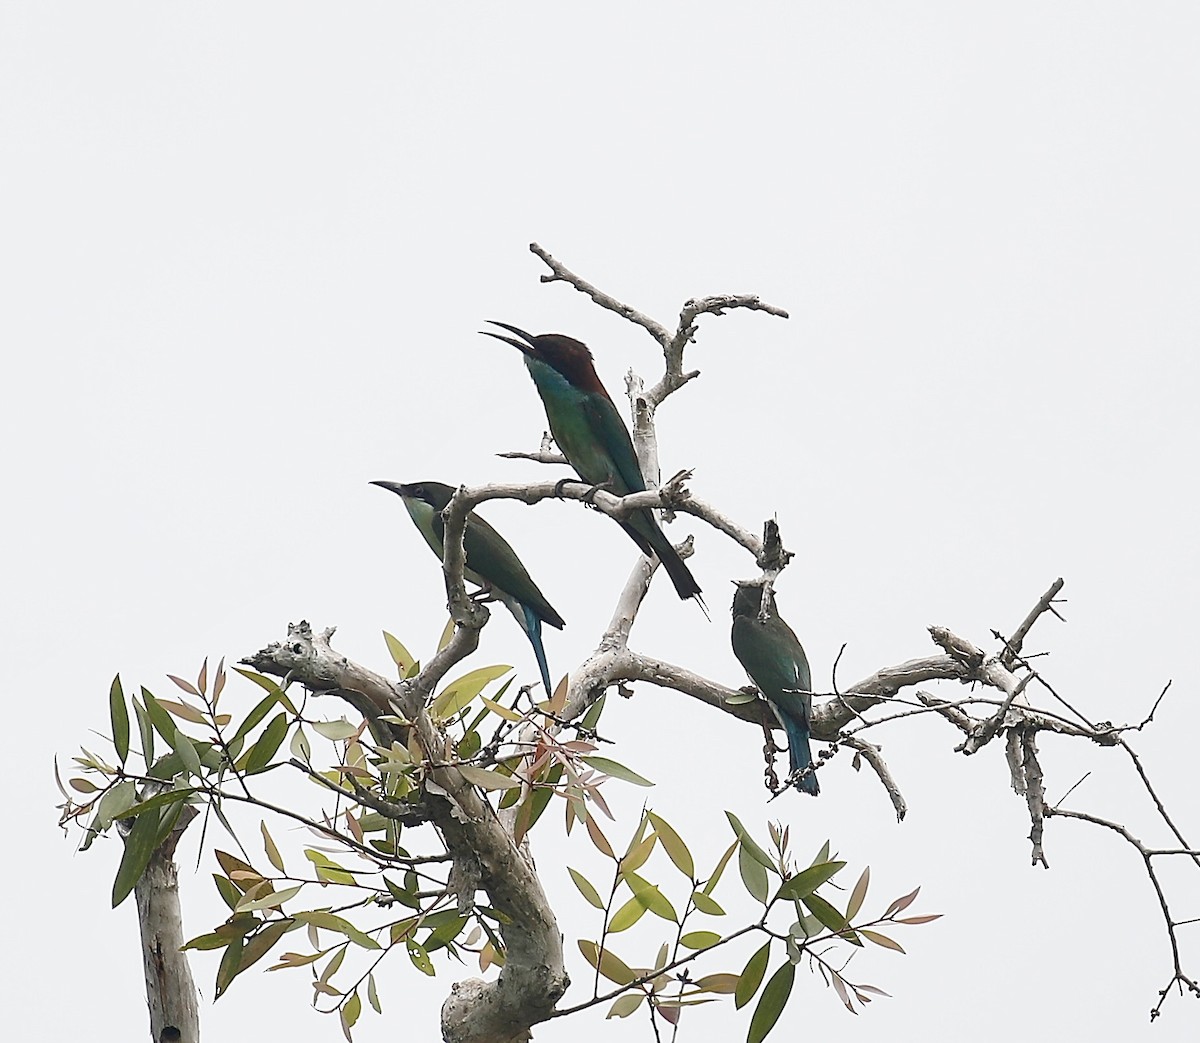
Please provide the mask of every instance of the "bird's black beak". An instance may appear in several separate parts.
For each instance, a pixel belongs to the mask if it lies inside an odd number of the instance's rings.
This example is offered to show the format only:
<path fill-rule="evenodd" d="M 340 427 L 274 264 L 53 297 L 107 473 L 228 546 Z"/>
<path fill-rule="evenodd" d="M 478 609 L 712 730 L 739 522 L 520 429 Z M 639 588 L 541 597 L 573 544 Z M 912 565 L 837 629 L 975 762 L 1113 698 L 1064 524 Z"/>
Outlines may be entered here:
<path fill-rule="evenodd" d="M 514 326 L 492 320 L 486 320 L 489 324 L 497 326 L 508 331 L 521 339 L 519 340 L 489 331 L 478 331 L 483 334 L 506 343 L 516 348 L 526 355 L 536 355 L 534 344 L 534 337 L 522 330 Z"/>
<path fill-rule="evenodd" d="M 407 494 L 408 488 L 406 485 L 389 481 L 371 481 L 370 484 L 381 487 L 403 497 Z"/>

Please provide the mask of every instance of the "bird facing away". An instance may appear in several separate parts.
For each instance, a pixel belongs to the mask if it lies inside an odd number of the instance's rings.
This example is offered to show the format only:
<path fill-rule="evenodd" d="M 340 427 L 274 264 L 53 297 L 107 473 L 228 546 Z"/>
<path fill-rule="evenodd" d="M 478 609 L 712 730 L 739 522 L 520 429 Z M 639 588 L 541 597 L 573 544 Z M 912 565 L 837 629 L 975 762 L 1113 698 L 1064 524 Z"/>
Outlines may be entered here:
<path fill-rule="evenodd" d="M 533 648 L 547 696 L 552 693 L 549 670 L 542 640 L 542 622 L 561 630 L 565 623 L 534 582 L 508 542 L 474 511 L 468 515 L 464 533 L 465 578 L 485 589 L 508 609 L 525 632 Z M 450 501 L 456 489 L 443 483 L 431 481 L 410 484 L 376 481 L 369 483 L 392 491 L 401 497 L 416 527 L 440 560 L 444 554 L 444 524 L 441 513 Z"/>
<path fill-rule="evenodd" d="M 804 651 L 794 632 L 778 614 L 773 595 L 768 600 L 769 618 L 764 622 L 759 619 L 762 594 L 762 585 L 738 583 L 732 608 L 733 619 L 731 637 L 733 651 L 748 675 L 767 700 L 787 735 L 791 775 L 813 764 L 810 745 L 811 693 L 811 673 Z M 820 792 L 816 774 L 810 772 L 794 782 L 796 788 L 815 797 Z"/>
<path fill-rule="evenodd" d="M 542 399 L 551 433 L 569 463 L 585 482 L 607 488 L 618 497 L 647 489 L 628 430 L 595 370 L 591 353 L 582 342 L 561 334 L 532 335 L 505 323 L 491 322 L 515 335 L 510 337 L 488 331 L 483 332 L 518 349 Z M 650 509 L 640 509 L 618 523 L 646 555 L 657 555 L 681 599 L 696 598 L 702 606 L 701 590 L 691 572 L 662 531 Z"/>

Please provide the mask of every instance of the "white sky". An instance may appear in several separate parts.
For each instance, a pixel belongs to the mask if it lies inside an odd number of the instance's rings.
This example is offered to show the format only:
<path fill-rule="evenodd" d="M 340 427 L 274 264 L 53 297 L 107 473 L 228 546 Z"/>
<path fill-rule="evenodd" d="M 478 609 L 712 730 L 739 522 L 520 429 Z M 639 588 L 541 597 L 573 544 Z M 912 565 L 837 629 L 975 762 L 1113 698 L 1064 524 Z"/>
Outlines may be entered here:
<path fill-rule="evenodd" d="M 437 566 L 396 503 L 369 479 L 476 481 L 547 474 L 489 454 L 537 445 L 544 418 L 517 354 L 475 334 L 489 317 L 587 340 L 614 395 L 628 366 L 655 373 L 654 343 L 564 286 L 539 286 L 533 239 L 601 287 L 670 324 L 688 296 L 750 291 L 792 312 L 788 322 L 748 313 L 706 320 L 688 360 L 705 374 L 659 414 L 664 471 L 696 467 L 695 490 L 753 527 L 776 511 L 796 559 L 778 593 L 823 686 L 843 641 L 842 681 L 932 650 L 923 627 L 939 622 L 976 641 L 1014 626 L 1055 576 L 1066 576 L 1069 626 L 1043 621 L 1029 647 L 1054 650 L 1046 674 L 1094 719 L 1139 720 L 1169 677 L 1176 685 L 1138 744 L 1167 801 L 1196 840 L 1194 637 L 1199 587 L 1197 470 L 1200 15 L 1191 3 L 1009 3 L 997 4 L 559 5 L 5 4 L 0 10 L 0 246 L 6 362 L 3 629 L 9 644 L 8 996 L 12 1038 L 144 1039 L 146 1023 L 133 906 L 107 910 L 116 844 L 75 857 L 53 827 L 51 763 L 108 726 L 105 697 L 113 673 L 166 695 L 165 672 L 194 674 L 202 656 L 237 658 L 282 635 L 289 619 L 339 625 L 339 648 L 382 670 L 384 626 L 426 655 L 444 620 Z M 840 757 L 822 775 L 822 798 L 772 803 L 806 853 L 829 837 L 856 869 L 870 862 L 879 904 L 922 883 L 921 909 L 947 915 L 904 936 L 908 957 L 869 952 L 857 973 L 895 995 L 856 1019 L 807 975 L 774 1037 L 1040 1039 L 1194 1039 L 1200 1006 L 1174 998 L 1153 1030 L 1145 1017 L 1170 969 L 1155 900 L 1132 850 L 1075 822 L 1048 823 L 1049 872 L 1029 868 L 1024 807 L 1009 791 L 999 747 L 963 760 L 948 729 L 929 721 L 884 736 L 886 752 L 913 810 L 898 827 L 878 783 Z M 644 687 L 606 717 L 619 757 L 657 779 L 651 798 L 710 864 L 727 841 L 723 806 L 764 828 L 759 734 L 680 696 Z M 590 650 L 632 558 L 621 532 L 572 504 L 488 509 L 570 624 L 546 639 L 552 667 L 561 673 Z M 711 625 L 657 584 L 634 643 L 733 685 L 743 681 L 727 642 L 728 580 L 753 573 L 747 558 L 702 530 L 693 567 L 716 613 Z M 203 1017 L 207 1039 L 339 1040 L 337 1023 L 308 1012 L 305 976 L 253 970 Z M 1043 741 L 1050 798 L 1093 770 L 1071 805 L 1124 818 L 1148 843 L 1166 840 L 1117 754 Z M 400 956 L 380 977 L 386 1018 L 363 1014 L 357 1039 L 432 1038 L 453 969 L 419 982 Z M 573 940 L 596 929 L 560 867 L 596 865 L 587 841 L 548 820 L 535 841 L 581 984 Z M 538 1029 L 539 1041 L 616 1039 L 648 1028 L 589 1015 Z M 185 873 L 189 931 L 201 934 L 219 916 L 207 866 Z M 727 1005 L 686 1021 L 681 1040 L 741 1039 L 747 1019 Z M 499 616 L 477 660 L 534 668 L 520 633 Z M 1178 916 L 1200 916 L 1195 874 L 1169 874 Z M 633 932 L 617 949 L 630 963 L 652 956 L 657 943 Z M 194 966 L 207 997 L 218 959 L 203 953 Z M 1198 926 L 1182 929 L 1199 974 Z"/>

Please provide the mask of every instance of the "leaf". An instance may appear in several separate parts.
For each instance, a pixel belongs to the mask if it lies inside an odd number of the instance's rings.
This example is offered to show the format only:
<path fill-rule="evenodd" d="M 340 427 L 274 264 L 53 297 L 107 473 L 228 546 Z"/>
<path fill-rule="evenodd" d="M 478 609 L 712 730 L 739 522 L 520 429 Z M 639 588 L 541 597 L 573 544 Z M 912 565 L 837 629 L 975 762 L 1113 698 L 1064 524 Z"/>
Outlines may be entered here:
<path fill-rule="evenodd" d="M 704 991 L 720 994 L 734 994 L 740 981 L 739 975 L 728 973 L 718 973 L 707 975 L 692 982 L 696 987 Z"/>
<path fill-rule="evenodd" d="M 897 919 L 895 922 L 903 924 L 907 924 L 911 925 L 927 923 L 942 917 L 943 914 L 926 914 L 910 917 Z"/>
<path fill-rule="evenodd" d="M 320 852 L 313 849 L 305 849 L 303 854 L 314 864 L 319 879 L 329 883 L 353 885 L 356 883 L 354 876 L 340 865 Z"/>
<path fill-rule="evenodd" d="M 771 943 L 768 941 L 750 957 L 739 977 L 735 992 L 735 1007 L 741 1009 L 753 998 L 764 977 L 768 962 Z"/>
<path fill-rule="evenodd" d="M 310 722 L 313 730 L 328 740 L 335 741 L 346 740 L 356 735 L 358 731 L 358 726 L 351 723 L 343 717 L 335 721 L 318 721 Z"/>
<path fill-rule="evenodd" d="M 625 872 L 635 871 L 642 866 L 649 857 L 658 841 L 658 835 L 652 832 L 629 850 L 621 859 L 619 865 L 619 872 Z"/>
<path fill-rule="evenodd" d="M 883 915 L 882 919 L 887 919 L 906 908 L 915 900 L 919 893 L 921 887 L 917 886 L 912 892 L 893 901 L 888 907 Z"/>
<path fill-rule="evenodd" d="M 496 714 L 505 720 L 512 722 L 519 722 L 523 720 L 523 715 L 513 710 L 486 696 L 480 696 L 480 701 L 492 712 Z"/>
<path fill-rule="evenodd" d="M 122 818 L 135 803 L 137 798 L 136 787 L 132 781 L 127 779 L 113 785 L 104 794 L 97 803 L 93 827 L 100 831 L 107 830 L 115 819 Z"/>
<path fill-rule="evenodd" d="M 694 861 L 688 847 L 679 835 L 666 820 L 653 812 L 649 812 L 649 818 L 661 839 L 662 845 L 671 860 L 681 873 L 690 880 L 695 880 L 695 870 Z"/>
<path fill-rule="evenodd" d="M 130 832 L 124 839 L 124 849 L 112 889 L 112 907 L 116 908 L 126 899 L 142 875 L 159 843 L 160 827 L 165 820 L 158 812 L 138 815 Z M 175 799 L 180 801 L 189 791 L 179 791 L 181 795 Z M 181 805 L 177 804 L 175 809 L 177 813 Z"/>
<path fill-rule="evenodd" d="M 277 869 L 281 874 L 285 872 L 285 868 L 284 863 L 276 845 L 267 828 L 265 820 L 260 820 L 260 829 L 263 837 L 265 852 L 273 867 Z"/>
<path fill-rule="evenodd" d="M 586 730 L 593 730 L 596 728 L 606 700 L 606 696 L 602 696 L 591 705 L 585 714 L 580 724 L 581 729 Z"/>
<path fill-rule="evenodd" d="M 769 884 L 766 869 L 752 855 L 748 848 L 743 845 L 739 850 L 739 868 L 743 882 L 749 894 L 765 906 L 769 896 Z"/>
<path fill-rule="evenodd" d="M 783 883 L 777 893 L 777 897 L 786 900 L 803 899 L 829 880 L 847 864 L 838 861 L 817 864 L 809 867 Z"/>
<path fill-rule="evenodd" d="M 455 624 L 453 618 L 448 618 L 447 622 L 439 639 L 437 650 L 439 653 L 448 645 L 453 636 L 455 629 Z"/>
<path fill-rule="evenodd" d="M 344 935 L 356 944 L 370 950 L 377 950 L 381 948 L 380 944 L 342 917 L 326 910 L 299 911 L 291 915 L 292 919 Z"/>
<path fill-rule="evenodd" d="M 243 946 L 243 939 L 239 937 L 232 941 L 225 951 L 217 971 L 215 992 L 214 999 L 220 998 L 227 989 L 240 970 L 240 962 Z"/>
<path fill-rule="evenodd" d="M 197 697 L 201 697 L 201 692 L 189 682 L 174 675 L 169 674 L 165 675 L 180 688 L 187 693 Z"/>
<path fill-rule="evenodd" d="M 878 932 L 871 930 L 860 928 L 858 933 L 877 945 L 897 952 L 906 953 L 901 945 L 889 937 Z"/>
<path fill-rule="evenodd" d="M 677 914 L 670 902 L 658 887 L 634 873 L 629 872 L 623 875 L 635 897 L 647 910 L 664 919 L 674 923 L 679 923 Z"/>
<path fill-rule="evenodd" d="M 816 894 L 805 895 L 801 900 L 826 928 L 835 932 L 841 932 L 848 926 L 844 917 L 833 906 L 820 896 Z"/>
<path fill-rule="evenodd" d="M 403 677 L 415 662 L 414 658 L 400 641 L 387 631 L 382 631 L 389 654 Z"/>
<path fill-rule="evenodd" d="M 569 875 L 587 902 L 596 908 L 603 909 L 605 905 L 598 892 L 582 873 L 570 867 L 567 867 Z"/>
<path fill-rule="evenodd" d="M 144 758 L 148 767 L 154 762 L 154 732 L 148 714 L 135 697 L 131 699 L 137 720 Z"/>
<path fill-rule="evenodd" d="M 589 815 L 585 823 L 588 832 L 593 843 L 600 852 L 611 858 L 615 858 L 611 845 L 595 821 L 594 817 Z"/>
<path fill-rule="evenodd" d="M 616 761 L 600 756 L 585 756 L 580 759 L 591 768 L 613 777 L 643 787 L 652 787 L 654 783 Z"/>
<path fill-rule="evenodd" d="M 602 953 L 595 942 L 579 939 L 578 946 L 585 959 L 605 977 L 619 985 L 628 985 L 636 976 L 629 967 L 607 948 Z"/>
<path fill-rule="evenodd" d="M 695 891 L 692 895 L 692 902 L 696 909 L 705 914 L 716 916 L 721 916 L 725 915 L 724 909 L 713 899 L 708 895 L 701 891 Z"/>
<path fill-rule="evenodd" d="M 341 1025 L 346 1039 L 351 1040 L 350 1030 L 357 1021 L 361 1013 L 361 998 L 356 990 L 340 1009 L 339 1013 Z"/>
<path fill-rule="evenodd" d="M 431 714 L 437 719 L 445 720 L 453 716 L 470 703 L 483 689 L 487 684 L 511 671 L 512 667 L 505 665 L 495 665 L 475 669 L 451 682 L 435 697 L 430 708 Z"/>
<path fill-rule="evenodd" d="M 253 774 L 267 767 L 278 750 L 288 730 L 287 714 L 281 712 L 272 719 L 259 738 L 244 757 L 244 769 L 247 774 Z"/>
<path fill-rule="evenodd" d="M 680 943 L 689 949 L 698 950 L 709 948 L 721 941 L 721 934 L 711 931 L 694 931 L 683 934 L 680 939 Z"/>
<path fill-rule="evenodd" d="M 849 997 L 845 981 L 836 971 L 832 971 L 832 985 L 843 1003 L 851 1013 L 856 1013 Z"/>
<path fill-rule="evenodd" d="M 298 725 L 292 735 L 289 745 L 289 751 L 293 757 L 307 763 L 311 762 L 311 747 L 302 725 Z"/>
<path fill-rule="evenodd" d="M 110 689 L 110 717 L 113 734 L 113 740 L 118 761 L 123 765 L 128 757 L 130 734 L 130 721 L 119 674 L 114 677 Z"/>
<path fill-rule="evenodd" d="M 736 839 L 726 850 L 719 861 L 713 872 L 705 884 L 703 890 L 703 894 L 710 895 L 719 881 L 730 859 L 739 846 L 740 841 Z"/>
<path fill-rule="evenodd" d="M 863 871 L 852 892 L 847 906 L 846 915 L 847 921 L 852 921 L 861 908 L 866 896 L 869 885 L 870 875 L 870 869 L 868 865 Z"/>
<path fill-rule="evenodd" d="M 505 775 L 498 772 L 469 765 L 461 765 L 457 768 L 465 780 L 486 790 L 503 790 L 520 789 L 522 785 L 521 781 L 511 776 Z"/>
<path fill-rule="evenodd" d="M 242 742 L 249 733 L 259 722 L 263 720 L 276 703 L 280 701 L 278 694 L 270 694 L 262 699 L 251 711 L 239 726 L 234 735 L 229 741 L 230 746 L 234 746 Z"/>
<path fill-rule="evenodd" d="M 198 708 L 181 702 L 165 699 L 157 699 L 158 704 L 175 716 L 188 722 L 202 725 L 207 722 L 203 714 Z"/>
<path fill-rule="evenodd" d="M 425 974 L 431 976 L 435 976 L 436 972 L 428 953 L 420 944 L 410 939 L 405 943 L 409 957 L 414 966 Z"/>
<path fill-rule="evenodd" d="M 751 857 L 765 868 L 777 872 L 774 863 L 766 853 L 751 837 L 736 815 L 727 810 L 725 814 L 741 843 L 743 850 L 747 850 Z"/>
<path fill-rule="evenodd" d="M 373 973 L 369 973 L 367 981 L 367 990 L 368 1000 L 373 1010 L 378 1014 L 382 1014 L 382 1008 L 378 997 L 375 980 Z"/>
<path fill-rule="evenodd" d="M 785 961 L 775 972 L 768 981 L 752 1017 L 747 1037 L 747 1043 L 760 1043 L 774 1027 L 790 996 L 794 980 L 795 966 L 789 961 Z"/>
<path fill-rule="evenodd" d="M 71 778 L 68 783 L 72 788 L 85 795 L 98 792 L 101 788 L 89 780 L 76 777 L 78 778 Z"/>
<path fill-rule="evenodd" d="M 634 895 L 625 902 L 610 919 L 607 931 L 611 934 L 619 933 L 631 927 L 639 921 L 649 908 Z"/>
<path fill-rule="evenodd" d="M 298 885 L 276 892 L 270 893 L 262 897 L 247 901 L 243 899 L 235 908 L 234 912 L 251 912 L 274 908 L 280 908 L 284 903 L 297 895 L 302 889 L 303 885 Z"/>
<path fill-rule="evenodd" d="M 618 998 L 610 1008 L 606 1016 L 606 1020 L 616 1017 L 621 1018 L 627 1017 L 638 1009 L 645 999 L 645 993 L 639 991 L 627 992 Z"/>

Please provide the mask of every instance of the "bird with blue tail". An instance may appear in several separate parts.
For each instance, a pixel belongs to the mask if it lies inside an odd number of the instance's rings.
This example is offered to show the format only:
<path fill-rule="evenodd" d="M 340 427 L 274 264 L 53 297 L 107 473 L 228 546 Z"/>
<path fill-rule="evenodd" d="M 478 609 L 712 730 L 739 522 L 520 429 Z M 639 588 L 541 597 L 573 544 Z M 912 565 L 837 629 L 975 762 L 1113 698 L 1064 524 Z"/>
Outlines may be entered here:
<path fill-rule="evenodd" d="M 621 497 L 647 489 L 628 430 L 596 372 L 591 353 L 584 343 L 562 334 L 531 335 L 514 326 L 498 322 L 490 322 L 514 335 L 510 337 L 489 331 L 480 331 L 519 349 L 544 406 L 551 433 L 564 456 L 583 481 Z M 618 522 L 645 555 L 658 557 L 681 599 L 694 598 L 704 608 L 699 584 L 660 527 L 650 509 L 643 508 Z"/>
<path fill-rule="evenodd" d="M 734 653 L 748 675 L 768 702 L 784 730 L 788 741 L 791 779 L 795 788 L 814 796 L 819 794 L 817 775 L 811 770 L 813 761 L 810 743 L 810 725 L 812 706 L 810 669 L 804 650 L 795 634 L 778 613 L 773 595 L 768 595 L 765 620 L 760 618 L 763 590 L 761 583 L 736 582 L 737 587 L 732 607 L 731 641 Z"/>
<path fill-rule="evenodd" d="M 566 623 L 544 596 L 509 543 L 491 526 L 474 511 L 468 515 L 464 532 L 465 578 L 482 588 L 508 609 L 526 634 L 532 646 L 547 695 L 552 694 L 550 674 L 542 639 L 542 623 L 561 630 Z M 369 483 L 393 492 L 401 497 L 413 522 L 440 561 L 444 555 L 444 525 L 442 513 L 455 493 L 455 488 L 440 482 L 430 481 L 406 484 L 383 481 Z"/>

